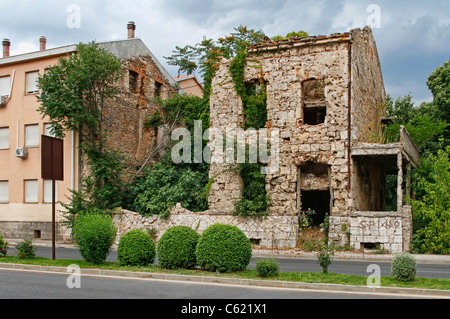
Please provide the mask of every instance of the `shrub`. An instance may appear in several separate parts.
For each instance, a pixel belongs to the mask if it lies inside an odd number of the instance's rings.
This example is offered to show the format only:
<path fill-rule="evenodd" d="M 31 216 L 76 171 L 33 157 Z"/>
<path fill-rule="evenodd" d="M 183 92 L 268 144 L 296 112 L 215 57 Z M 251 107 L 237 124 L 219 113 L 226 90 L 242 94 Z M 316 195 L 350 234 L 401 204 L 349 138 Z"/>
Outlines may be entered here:
<path fill-rule="evenodd" d="M 175 226 L 170 228 L 163 234 L 158 243 L 157 248 L 158 261 L 161 266 L 167 268 L 192 268 L 196 266 L 196 258 L 195 251 L 200 235 L 192 229 L 186 226 Z"/>
<path fill-rule="evenodd" d="M 256 265 L 255 269 L 260 277 L 273 277 L 278 275 L 279 271 L 279 263 L 274 259 L 263 259 L 259 260 L 256 260 Z"/>
<path fill-rule="evenodd" d="M 414 280 L 416 273 L 416 261 L 414 257 L 408 253 L 400 253 L 393 257 L 391 266 L 391 270 L 393 277 L 400 281 L 410 281 Z"/>
<path fill-rule="evenodd" d="M 7 251 L 9 247 L 8 246 L 8 242 L 4 241 L 3 239 L 3 235 L 0 235 L 0 256 L 5 256 L 7 255 Z"/>
<path fill-rule="evenodd" d="M 321 267 L 322 267 L 322 271 L 324 274 L 328 273 L 328 267 L 332 264 L 332 260 L 334 255 L 334 246 L 332 245 L 328 245 L 326 242 L 322 241 L 322 242 L 318 247 L 318 262 Z"/>
<path fill-rule="evenodd" d="M 86 214 L 84 215 L 78 215 L 74 223 L 73 232 L 73 237 L 84 260 L 97 264 L 104 262 L 109 254 L 116 235 L 116 229 L 111 217 L 104 214 Z"/>
<path fill-rule="evenodd" d="M 37 255 L 35 255 L 37 248 L 36 246 L 32 245 L 32 243 L 31 239 L 26 239 L 16 245 L 16 248 L 18 252 L 18 255 L 19 259 L 30 259 L 35 257 Z"/>
<path fill-rule="evenodd" d="M 217 271 L 222 272 L 243 270 L 250 262 L 251 255 L 252 253 L 250 241 L 240 229 L 235 226 L 222 224 L 215 224 L 208 227 L 203 233 L 200 238 L 196 248 L 196 255 L 198 265 L 211 271 Z"/>
<path fill-rule="evenodd" d="M 156 253 L 156 246 L 150 235 L 144 231 L 139 229 L 135 229 L 127 232 L 121 238 L 119 242 L 118 249 L 118 255 L 117 259 L 119 264 L 123 265 L 138 266 L 144 266 L 150 263 L 153 263 Z"/>

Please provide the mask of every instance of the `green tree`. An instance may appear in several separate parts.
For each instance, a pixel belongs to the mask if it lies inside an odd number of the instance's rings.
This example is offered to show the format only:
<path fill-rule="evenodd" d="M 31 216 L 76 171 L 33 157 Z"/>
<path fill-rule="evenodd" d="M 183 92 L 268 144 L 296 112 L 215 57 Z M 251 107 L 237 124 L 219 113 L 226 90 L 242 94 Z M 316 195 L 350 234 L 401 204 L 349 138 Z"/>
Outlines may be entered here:
<path fill-rule="evenodd" d="M 428 78 L 427 84 L 433 95 L 433 103 L 436 107 L 438 111 L 439 118 L 446 123 L 450 123 L 450 60 L 445 62 L 443 66 L 438 67 Z M 445 145 L 450 145 L 450 128 L 448 127 L 444 134 L 445 140 Z"/>
<path fill-rule="evenodd" d="M 433 103 L 423 103 L 418 107 L 413 104 L 411 93 L 406 96 L 397 98 L 394 102 L 389 95 L 387 99 L 387 115 L 395 122 L 387 128 L 390 139 L 397 142 L 399 139 L 400 126 L 404 125 L 413 140 L 423 154 L 432 153 L 436 153 L 440 146 L 439 140 L 443 135 L 449 124 L 439 117 L 439 112 Z"/>
<path fill-rule="evenodd" d="M 117 83 L 123 75 L 120 60 L 114 55 L 99 47 L 95 42 L 88 44 L 78 44 L 77 53 L 68 57 L 63 57 L 59 59 L 57 64 L 49 68 L 47 72 L 39 78 L 39 86 L 42 91 L 40 98 L 41 105 L 37 110 L 44 116 L 48 116 L 51 122 L 53 131 L 57 137 L 63 138 L 66 132 L 72 130 L 78 131 L 81 137 L 80 151 L 86 155 L 91 174 L 88 178 L 84 180 L 82 189 L 74 194 L 74 199 L 71 204 L 67 206 L 70 215 L 89 208 L 111 209 L 120 202 L 120 178 L 123 167 L 119 153 L 106 149 L 107 133 L 103 125 L 103 117 L 107 99 L 114 97 L 118 91 Z"/>
<path fill-rule="evenodd" d="M 211 82 L 217 70 L 222 57 L 227 58 L 233 57 L 239 52 L 243 51 L 251 45 L 258 44 L 269 40 L 261 30 L 257 31 L 241 25 L 228 35 L 220 38 L 216 40 L 204 37 L 202 41 L 193 46 L 189 45 L 182 47 L 178 47 L 173 51 L 173 55 L 169 57 L 165 57 L 170 65 L 178 66 L 178 74 L 182 73 L 191 74 L 196 71 L 200 72 L 204 81 L 204 97 L 208 99 L 211 92 Z"/>
<path fill-rule="evenodd" d="M 426 173 L 422 172 L 418 177 L 418 184 L 425 192 L 421 200 L 413 200 L 414 214 L 414 219 L 416 230 L 413 245 L 415 251 L 421 253 L 431 252 L 437 254 L 450 254 L 450 162 L 449 158 L 450 154 L 450 146 L 447 146 L 445 150 L 439 150 L 437 155 L 430 154 L 426 159 L 427 165 Z"/>

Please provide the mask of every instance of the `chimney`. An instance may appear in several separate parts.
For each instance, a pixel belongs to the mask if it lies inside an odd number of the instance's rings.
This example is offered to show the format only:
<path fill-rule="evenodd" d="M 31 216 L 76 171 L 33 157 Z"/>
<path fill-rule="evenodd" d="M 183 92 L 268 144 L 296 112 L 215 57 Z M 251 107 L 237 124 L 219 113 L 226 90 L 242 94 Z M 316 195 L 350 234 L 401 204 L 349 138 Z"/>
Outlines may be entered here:
<path fill-rule="evenodd" d="M 127 26 L 128 32 L 128 39 L 130 39 L 135 38 L 135 34 L 136 26 L 134 22 L 133 21 L 129 21 L 131 22 L 128 22 Z"/>
<path fill-rule="evenodd" d="M 10 40 L 5 38 L 2 43 L 3 45 L 3 57 L 9 57 L 10 55 Z"/>
<path fill-rule="evenodd" d="M 40 42 L 40 50 L 43 51 L 41 50 L 46 50 L 46 38 L 45 36 L 41 36 L 39 40 Z"/>

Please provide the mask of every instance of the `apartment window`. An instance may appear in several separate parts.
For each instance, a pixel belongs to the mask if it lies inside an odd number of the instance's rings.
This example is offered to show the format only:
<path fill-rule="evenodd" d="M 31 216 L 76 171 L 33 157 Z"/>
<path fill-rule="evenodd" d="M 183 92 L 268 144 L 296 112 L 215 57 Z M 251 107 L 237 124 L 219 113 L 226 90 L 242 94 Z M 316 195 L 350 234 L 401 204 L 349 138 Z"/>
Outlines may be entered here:
<path fill-rule="evenodd" d="M 47 123 L 45 124 L 44 125 L 44 135 L 52 137 L 56 137 L 54 133 L 51 132 L 52 128 L 53 128 L 52 124 L 48 123 Z"/>
<path fill-rule="evenodd" d="M 52 180 L 44 180 L 43 191 L 44 189 L 44 203 L 52 203 Z M 55 182 L 55 201 L 58 201 L 58 184 L 59 183 Z"/>
<path fill-rule="evenodd" d="M 39 147 L 39 126 L 37 125 L 26 125 L 25 128 L 26 143 L 26 147 Z"/>
<path fill-rule="evenodd" d="M 9 185 L 8 181 L 0 181 L 0 203 L 8 203 L 9 201 Z"/>
<path fill-rule="evenodd" d="M 38 201 L 38 181 L 36 180 L 25 180 L 24 183 L 24 198 L 25 203 L 37 203 Z"/>
<path fill-rule="evenodd" d="M 35 72 L 27 72 L 26 75 L 26 93 L 29 94 L 37 93 L 39 90 L 38 86 L 38 82 L 39 72 L 37 71 Z"/>
<path fill-rule="evenodd" d="M 9 149 L 9 128 L 7 127 L 3 128 L 0 128 L 0 149 Z"/>
<path fill-rule="evenodd" d="M 10 76 L 2 76 L 4 77 L 0 77 L 0 96 L 9 96 L 10 92 Z"/>

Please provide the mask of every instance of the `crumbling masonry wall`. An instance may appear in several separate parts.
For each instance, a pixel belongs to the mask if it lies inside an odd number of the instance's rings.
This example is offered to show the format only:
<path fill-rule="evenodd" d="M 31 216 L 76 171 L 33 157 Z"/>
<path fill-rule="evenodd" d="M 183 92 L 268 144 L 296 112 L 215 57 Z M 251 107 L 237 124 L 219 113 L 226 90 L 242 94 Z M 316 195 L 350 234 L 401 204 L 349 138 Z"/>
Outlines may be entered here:
<path fill-rule="evenodd" d="M 106 102 L 103 118 L 103 125 L 107 135 L 107 142 L 109 147 L 113 150 L 118 151 L 124 155 L 126 159 L 127 175 L 135 173 L 145 161 L 157 144 L 160 137 L 157 128 L 145 127 L 144 122 L 152 113 L 160 111 L 155 101 L 157 95 L 163 99 L 168 98 L 178 91 L 169 82 L 148 54 L 143 54 L 139 56 L 133 56 L 122 60 L 122 68 L 123 76 L 122 81 L 118 84 L 119 94 Z M 88 167 L 82 164 L 82 179 L 88 174 Z M 156 157 L 149 163 L 153 163 L 157 159 Z"/>

